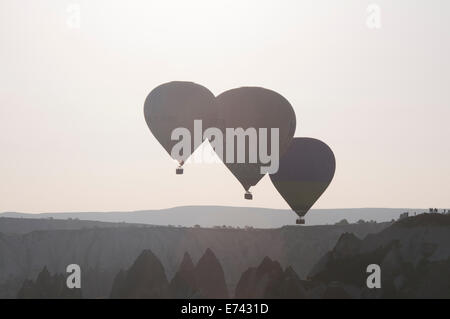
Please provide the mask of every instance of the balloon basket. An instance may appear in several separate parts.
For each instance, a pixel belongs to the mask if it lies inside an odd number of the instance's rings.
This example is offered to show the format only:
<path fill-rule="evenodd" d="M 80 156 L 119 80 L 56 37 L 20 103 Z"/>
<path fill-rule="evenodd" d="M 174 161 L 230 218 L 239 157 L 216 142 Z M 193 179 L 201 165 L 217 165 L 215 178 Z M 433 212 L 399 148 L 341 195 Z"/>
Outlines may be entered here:
<path fill-rule="evenodd" d="M 182 167 L 178 167 L 177 169 L 176 167 L 176 175 L 182 175 L 183 173 L 183 168 Z"/>
<path fill-rule="evenodd" d="M 296 224 L 299 225 L 304 225 L 305 223 L 305 222 L 304 218 L 300 218 L 296 219 Z"/>
<path fill-rule="evenodd" d="M 246 192 L 244 195 L 244 198 L 247 200 L 252 200 L 253 198 L 252 194 L 250 192 Z"/>

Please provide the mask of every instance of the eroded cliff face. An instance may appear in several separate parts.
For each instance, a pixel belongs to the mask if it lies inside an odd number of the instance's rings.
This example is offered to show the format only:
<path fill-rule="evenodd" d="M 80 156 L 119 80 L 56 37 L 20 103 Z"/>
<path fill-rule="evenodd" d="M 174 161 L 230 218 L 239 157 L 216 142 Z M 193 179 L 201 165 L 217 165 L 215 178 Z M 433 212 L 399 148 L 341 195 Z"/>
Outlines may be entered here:
<path fill-rule="evenodd" d="M 66 284 L 66 277 L 62 274 L 50 274 L 47 268 L 44 267 L 35 280 L 25 280 L 16 297 L 19 299 L 78 299 L 82 298 L 81 290 L 77 289 L 69 289 Z"/>
<path fill-rule="evenodd" d="M 80 264 L 82 271 L 83 298 L 109 297 L 114 278 L 121 269 L 128 269 L 143 250 L 150 249 L 164 266 L 167 278 L 171 280 L 177 270 L 186 251 L 196 264 L 207 248 L 211 248 L 223 268 L 229 292 L 233 292 L 242 273 L 248 268 L 259 264 L 265 256 L 278 261 L 282 267 L 291 266 L 300 278 L 304 278 L 314 264 L 327 252 L 333 248 L 342 233 L 351 232 L 362 238 L 368 234 L 377 232 L 385 228 L 388 224 L 354 224 L 339 226 L 325 226 L 287 227 L 263 230 L 182 228 L 137 226 L 103 227 L 83 229 L 39 231 L 23 234 L 0 234 L 0 297 L 14 297 L 25 279 L 34 279 L 45 265 L 51 273 L 64 273 L 68 264 Z"/>
<path fill-rule="evenodd" d="M 334 248 L 323 257 L 312 269 L 309 275 L 310 279 L 319 286 L 323 285 L 325 290 L 341 290 L 341 295 L 345 294 L 352 298 L 450 298 L 450 215 L 428 214 L 423 214 L 400 221 L 378 233 L 370 235 L 361 240 L 352 234 L 343 234 Z M 369 264 L 376 264 L 380 266 L 381 272 L 381 289 L 368 289 L 366 284 L 367 274 L 366 269 Z"/>
<path fill-rule="evenodd" d="M 270 259 L 269 257 L 265 257 L 258 267 L 251 267 L 243 273 L 237 285 L 235 293 L 235 298 L 250 299 L 258 299 L 262 298 L 277 299 L 302 299 L 306 298 L 306 290 L 303 283 L 293 269 L 290 266 L 283 270 L 279 263 Z"/>
<path fill-rule="evenodd" d="M 222 267 L 219 261 L 215 255 L 209 247 L 204 254 L 199 260 L 195 267 L 194 272 L 196 282 L 196 286 L 199 292 L 199 295 L 205 298 L 222 299 L 229 297 L 228 290 L 226 285 L 224 272 Z"/>
<path fill-rule="evenodd" d="M 125 271 L 121 270 L 115 278 L 112 287 L 110 297 L 116 299 L 156 299 L 169 298 L 169 283 L 165 274 L 165 271 L 163 266 L 157 257 L 149 250 L 144 250 L 138 257 L 129 269 Z"/>
<path fill-rule="evenodd" d="M 171 281 L 169 286 L 170 290 L 170 293 L 173 298 L 180 299 L 187 298 L 185 299 L 200 298 L 199 288 L 198 287 L 196 277 L 195 267 L 189 254 L 185 253 L 182 261 L 178 270 L 175 274 Z"/>

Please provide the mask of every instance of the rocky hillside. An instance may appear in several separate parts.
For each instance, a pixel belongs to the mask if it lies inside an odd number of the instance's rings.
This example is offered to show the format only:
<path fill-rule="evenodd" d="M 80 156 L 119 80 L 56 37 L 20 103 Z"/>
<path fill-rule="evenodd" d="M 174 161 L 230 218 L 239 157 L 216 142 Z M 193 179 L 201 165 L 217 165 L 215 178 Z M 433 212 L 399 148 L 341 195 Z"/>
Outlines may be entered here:
<path fill-rule="evenodd" d="M 111 298 L 120 299 L 154 299 L 169 298 L 169 284 L 165 274 L 165 271 L 163 266 L 157 257 L 149 250 L 144 250 L 138 257 L 131 267 L 126 271 L 121 270 L 117 275 L 114 280 L 110 296 Z"/>
<path fill-rule="evenodd" d="M 188 253 L 185 253 L 181 264 L 170 284 L 171 297 L 176 298 L 188 299 L 193 298 L 206 298 L 210 299 L 227 298 L 229 297 L 223 269 L 215 254 L 208 248 L 195 267 Z"/>
<path fill-rule="evenodd" d="M 17 295 L 17 299 L 77 299 L 82 297 L 80 289 L 71 289 L 67 288 L 66 281 L 66 277 L 60 274 L 51 275 L 45 266 L 42 271 L 37 276 L 36 280 L 25 280 Z"/>
<path fill-rule="evenodd" d="M 194 272 L 196 282 L 196 286 L 199 292 L 200 297 L 205 298 L 212 298 L 217 299 L 224 298 L 228 298 L 227 285 L 226 287 L 224 272 L 220 263 L 214 253 L 208 248 L 203 256 L 201 257 L 196 266 Z"/>
<path fill-rule="evenodd" d="M 129 227 L 119 228 L 105 228 L 64 231 L 34 232 L 26 235 L 0 235 L 1 254 L 10 258 L 0 259 L 0 264 L 3 270 L 13 261 L 20 267 L 46 262 L 61 267 L 67 263 L 57 257 L 78 261 L 82 266 L 82 287 L 83 297 L 144 298 L 224 298 L 231 296 L 238 298 L 450 298 L 450 215 L 423 214 L 398 221 L 376 233 L 361 236 L 361 226 L 377 226 L 372 224 L 318 227 L 291 227 L 274 230 L 263 230 L 152 228 Z M 43 269 L 32 281 L 11 276 L 4 281 L 3 292 L 13 291 L 12 296 L 23 298 L 53 298 L 58 295 L 65 298 L 80 297 L 68 295 L 64 288 L 64 275 L 49 275 L 56 272 Z M 311 262 L 315 250 L 325 250 L 326 241 L 332 241 L 330 234 L 338 236 L 338 240 L 315 263 L 307 277 L 298 274 L 291 263 L 302 269 L 306 259 Z M 381 289 L 369 289 L 366 282 L 368 277 L 367 268 L 369 264 L 378 264 L 381 270 Z M 158 254 L 145 249 L 132 258 L 128 267 L 120 267 L 125 263 L 121 258 L 141 246 L 156 247 Z M 199 259 L 190 257 L 207 244 L 218 248 L 220 254 L 206 247 Z M 22 245 L 31 243 L 25 252 L 21 252 Z M 237 278 L 233 289 L 229 278 Z M 184 248 L 178 260 L 173 257 Z M 174 268 L 170 276 L 167 265 Z M 71 241 L 75 238 L 77 246 Z"/>
<path fill-rule="evenodd" d="M 306 297 L 306 291 L 304 285 L 293 269 L 289 266 L 284 271 L 277 261 L 272 261 L 269 257 L 265 257 L 258 267 L 251 267 L 243 273 L 237 285 L 235 293 L 235 298 L 250 299 L 262 298 L 277 299 L 301 299 Z"/>
<path fill-rule="evenodd" d="M 170 283 L 170 293 L 173 298 L 180 299 L 187 298 L 185 299 L 200 298 L 199 289 L 197 285 L 196 274 L 195 267 L 189 254 L 185 253 L 182 261 L 178 270 L 172 279 Z"/>
<path fill-rule="evenodd" d="M 126 271 L 121 270 L 115 278 L 110 296 L 111 298 L 130 299 L 144 299 L 177 298 L 181 299 L 198 298 L 206 298 L 221 299 L 228 298 L 228 294 L 222 267 L 213 252 L 208 248 L 195 267 L 190 258 L 189 254 L 185 254 L 179 269 L 170 283 L 168 283 L 163 266 L 156 256 L 149 250 L 144 250 L 130 268 Z"/>
<path fill-rule="evenodd" d="M 360 239 L 352 234 L 343 234 L 334 248 L 323 257 L 311 271 L 309 277 L 317 285 L 318 296 L 330 290 L 339 291 L 340 296 L 347 296 L 351 298 L 450 298 L 450 215 L 432 214 L 424 214 L 401 220 L 377 234 L 368 235 L 365 239 Z M 381 289 L 368 289 L 366 284 L 367 274 L 366 269 L 369 264 L 376 264 L 380 266 L 381 272 Z"/>
<path fill-rule="evenodd" d="M 295 227 L 291 226 L 278 229 L 217 229 L 134 226 L 130 225 L 108 228 L 92 228 L 65 230 L 36 231 L 25 234 L 0 234 L 0 297 L 14 297 L 25 279 L 34 279 L 45 265 L 51 273 L 64 273 L 67 264 L 79 264 L 82 271 L 83 296 L 88 298 L 109 297 L 113 281 L 120 269 L 128 269 L 143 250 L 150 249 L 158 258 L 164 266 L 168 280 L 173 277 L 187 251 L 195 264 L 209 247 L 213 250 L 224 270 L 228 291 L 233 292 L 243 271 L 260 263 L 265 256 L 279 261 L 282 268 L 291 265 L 300 278 L 304 278 L 314 264 L 328 251 L 333 248 L 341 234 L 350 232 L 361 238 L 384 229 L 388 224 L 367 223 L 363 224 Z"/>

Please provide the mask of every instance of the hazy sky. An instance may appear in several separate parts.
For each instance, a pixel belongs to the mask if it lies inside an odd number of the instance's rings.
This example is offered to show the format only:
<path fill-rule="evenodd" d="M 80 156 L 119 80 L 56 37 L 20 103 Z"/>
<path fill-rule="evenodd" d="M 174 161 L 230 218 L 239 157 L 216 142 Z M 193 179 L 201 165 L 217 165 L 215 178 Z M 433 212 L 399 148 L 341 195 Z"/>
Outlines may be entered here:
<path fill-rule="evenodd" d="M 240 86 L 261 86 L 277 91 L 290 101 L 297 115 L 297 135 L 319 138 L 332 147 L 337 160 L 336 175 L 330 187 L 316 204 L 315 208 L 360 207 L 450 207 L 450 0 L 418 0 L 375 1 L 381 8 L 381 29 L 369 29 L 366 25 L 368 1 L 355 0 L 339 1 L 229 1 L 202 0 L 158 1 L 113 1 L 109 0 L 63 1 L 0 0 L 0 211 L 23 211 L 27 212 L 137 210 L 187 205 L 222 205 L 288 208 L 267 176 L 253 189 L 254 201 L 244 201 L 241 185 L 222 164 L 187 165 L 183 176 L 174 175 L 175 164 L 149 131 L 143 118 L 143 103 L 148 93 L 159 84 L 174 80 L 194 81 L 207 87 L 215 94 Z M 80 4 L 80 28 L 71 28 L 71 12 L 67 10 L 70 4 Z"/>

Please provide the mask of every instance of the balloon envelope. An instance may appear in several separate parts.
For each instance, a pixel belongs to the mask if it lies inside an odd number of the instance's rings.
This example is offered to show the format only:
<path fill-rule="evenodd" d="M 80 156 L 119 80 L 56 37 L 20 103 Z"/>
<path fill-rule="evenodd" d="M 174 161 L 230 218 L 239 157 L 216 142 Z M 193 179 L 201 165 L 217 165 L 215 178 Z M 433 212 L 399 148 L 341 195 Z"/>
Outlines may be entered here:
<path fill-rule="evenodd" d="M 259 133 L 260 128 L 267 128 L 267 154 L 271 154 L 271 128 L 279 128 L 279 136 L 278 140 L 280 157 L 286 151 L 293 137 L 296 127 L 296 120 L 295 113 L 290 103 L 281 95 L 273 91 L 258 87 L 242 87 L 227 91 L 219 95 L 216 100 L 218 109 L 218 115 L 221 122 L 224 138 L 226 135 L 226 128 L 234 129 L 239 128 L 246 130 L 253 127 L 257 132 L 258 145 L 261 137 Z M 264 175 L 260 171 L 261 166 L 267 166 L 268 164 L 262 162 L 259 155 L 255 163 L 251 163 L 249 159 L 250 146 L 249 139 L 246 140 L 245 147 L 245 161 L 242 163 L 237 163 L 237 140 L 234 141 L 234 161 L 227 164 L 227 138 L 225 138 L 225 144 L 223 148 L 223 161 L 228 168 L 247 191 L 252 186 L 256 185 Z"/>
<path fill-rule="evenodd" d="M 272 182 L 278 191 L 292 209 L 300 216 L 304 216 L 324 192 L 331 182 L 334 176 L 336 164 L 334 155 L 331 149 L 324 143 L 316 139 L 310 138 L 294 138 L 291 143 L 288 149 L 280 161 L 280 166 L 277 173 L 270 175 Z"/>
<path fill-rule="evenodd" d="M 178 143 L 178 140 L 171 140 L 172 131 L 177 128 L 186 128 L 191 134 L 191 148 L 176 158 L 182 165 L 187 159 L 203 141 L 203 130 L 214 125 L 217 118 L 217 110 L 215 107 L 215 96 L 206 88 L 193 82 L 186 82 L 176 81 L 163 84 L 157 87 L 150 92 L 145 101 L 144 108 L 144 114 L 146 122 L 150 130 L 159 142 L 170 155 L 173 147 Z M 198 143 L 194 142 L 194 120 L 202 120 L 202 125 L 201 138 Z"/>

